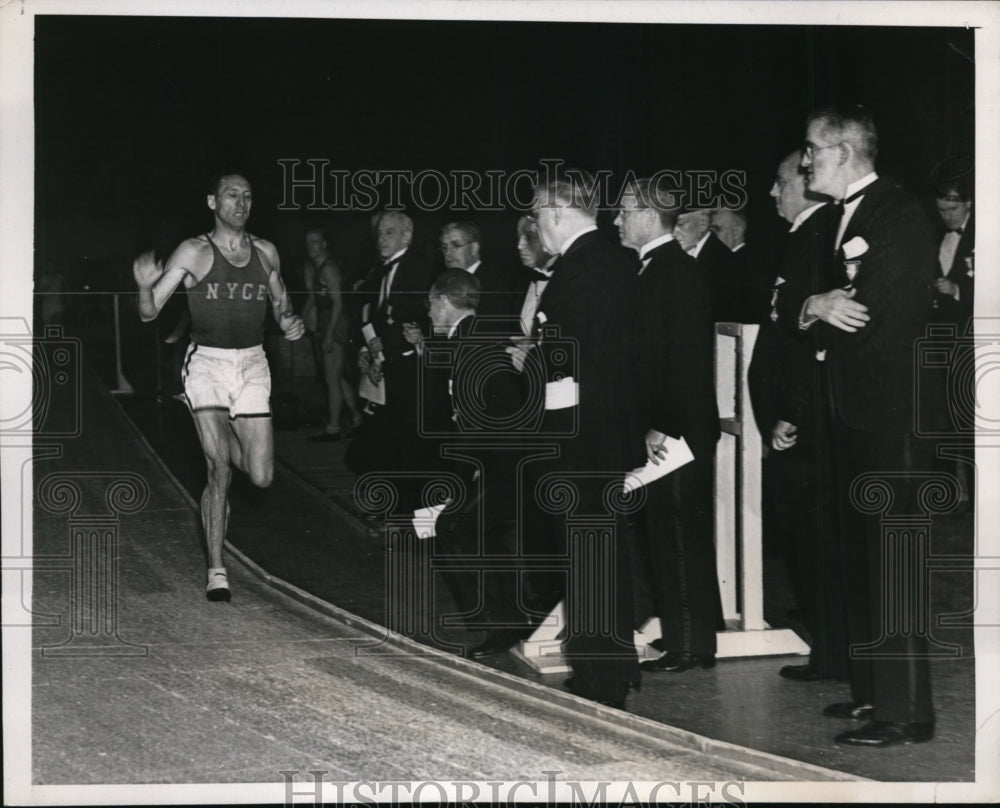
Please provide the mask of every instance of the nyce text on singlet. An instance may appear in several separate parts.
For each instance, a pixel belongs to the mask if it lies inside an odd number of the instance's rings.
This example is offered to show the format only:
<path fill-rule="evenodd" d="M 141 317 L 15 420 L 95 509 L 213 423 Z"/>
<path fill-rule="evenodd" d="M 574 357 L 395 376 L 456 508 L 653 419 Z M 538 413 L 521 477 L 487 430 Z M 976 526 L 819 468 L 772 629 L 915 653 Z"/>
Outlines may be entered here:
<path fill-rule="evenodd" d="M 234 267 L 224 256 L 212 240 L 208 238 L 214 257 L 211 269 L 199 283 L 186 289 L 192 318 L 191 340 L 198 345 L 220 348 L 250 348 L 261 344 L 263 328 L 268 302 L 268 277 L 251 238 L 250 245 L 250 260 L 245 267 Z"/>

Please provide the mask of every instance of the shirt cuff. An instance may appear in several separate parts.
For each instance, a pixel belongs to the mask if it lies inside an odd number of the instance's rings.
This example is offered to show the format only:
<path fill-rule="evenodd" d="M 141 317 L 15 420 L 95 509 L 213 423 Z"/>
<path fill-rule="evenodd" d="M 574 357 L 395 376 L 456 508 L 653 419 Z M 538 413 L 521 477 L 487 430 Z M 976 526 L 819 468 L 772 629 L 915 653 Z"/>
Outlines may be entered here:
<path fill-rule="evenodd" d="M 800 310 L 798 321 L 798 326 L 800 330 L 806 330 L 819 319 L 817 316 L 806 316 L 805 312 L 809 299 L 808 297 Z"/>

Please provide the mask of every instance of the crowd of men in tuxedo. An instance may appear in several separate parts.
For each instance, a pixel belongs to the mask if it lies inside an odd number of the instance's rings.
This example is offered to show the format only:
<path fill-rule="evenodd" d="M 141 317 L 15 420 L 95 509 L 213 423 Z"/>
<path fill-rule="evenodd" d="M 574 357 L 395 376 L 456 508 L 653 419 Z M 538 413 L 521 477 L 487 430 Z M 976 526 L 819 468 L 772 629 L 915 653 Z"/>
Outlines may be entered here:
<path fill-rule="evenodd" d="M 779 253 L 755 261 L 767 269 L 765 283 L 746 263 L 744 213 L 688 209 L 665 202 L 647 179 L 625 191 L 615 218 L 621 245 L 608 241 L 596 227 L 596 196 L 581 175 L 552 177 L 535 187 L 533 210 L 518 222 L 518 248 L 525 274 L 513 276 L 481 260 L 481 234 L 473 222 L 450 222 L 439 234 L 446 269 L 435 277 L 411 245 L 414 224 L 403 212 L 385 212 L 373 219 L 380 263 L 362 287 L 366 341 L 359 358 L 370 403 L 366 422 L 348 453 L 351 468 L 395 479 L 400 513 L 428 506 L 421 496 L 436 473 L 458 482 L 436 524 L 435 554 L 454 561 L 444 577 L 467 625 L 488 629 L 473 658 L 507 651 L 561 598 L 567 618 L 564 651 L 574 670 L 567 687 L 581 696 L 621 708 L 643 673 L 675 674 L 716 665 L 716 633 L 725 629 L 716 569 L 713 492 L 715 448 L 720 436 L 714 373 L 715 322 L 761 323 L 749 376 L 755 416 L 765 443 L 765 484 L 777 529 L 790 539 L 790 573 L 812 642 L 809 664 L 781 669 L 788 680 L 848 679 L 852 700 L 825 707 L 825 716 L 864 723 L 835 736 L 838 743 L 874 747 L 930 740 L 935 730 L 928 663 L 920 632 L 886 631 L 882 610 L 883 542 L 879 517 L 856 509 L 851 487 L 866 474 L 886 479 L 903 511 L 916 495 L 917 473 L 933 467 L 932 449 L 915 435 L 914 347 L 930 322 L 965 323 L 972 314 L 971 176 L 943 177 L 937 205 L 949 232 L 941 237 L 913 196 L 874 171 L 878 137 L 870 114 L 860 106 L 819 110 L 807 120 L 804 144 L 780 162 L 771 192 L 779 215 L 791 225 Z M 638 664 L 632 633 L 645 616 L 632 600 L 636 554 L 649 559 L 642 567 L 662 629 L 659 658 Z M 627 470 L 668 462 L 681 438 L 695 459 L 628 496 L 619 493 Z M 878 655 L 851 653 L 878 640 Z"/>

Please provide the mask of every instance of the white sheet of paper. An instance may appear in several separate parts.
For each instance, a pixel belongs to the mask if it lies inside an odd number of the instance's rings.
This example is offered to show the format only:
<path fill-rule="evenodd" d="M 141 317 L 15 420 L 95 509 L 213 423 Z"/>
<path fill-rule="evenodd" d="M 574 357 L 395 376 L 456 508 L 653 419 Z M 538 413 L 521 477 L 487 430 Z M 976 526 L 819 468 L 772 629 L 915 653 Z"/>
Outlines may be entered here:
<path fill-rule="evenodd" d="M 371 382 L 367 375 L 362 374 L 360 378 L 358 392 L 360 397 L 376 404 L 385 405 L 385 391 L 384 378 L 376 385 Z"/>
<path fill-rule="evenodd" d="M 624 490 L 630 492 L 661 478 L 692 461 L 694 457 L 684 438 L 676 439 L 667 437 L 665 441 L 666 457 L 660 460 L 658 466 L 648 459 L 644 466 L 633 470 L 625 475 Z"/>
<path fill-rule="evenodd" d="M 441 504 L 426 508 L 422 508 L 414 510 L 413 523 L 416 534 L 419 539 L 426 539 L 436 536 L 436 522 L 439 515 L 446 508 L 445 504 Z"/>

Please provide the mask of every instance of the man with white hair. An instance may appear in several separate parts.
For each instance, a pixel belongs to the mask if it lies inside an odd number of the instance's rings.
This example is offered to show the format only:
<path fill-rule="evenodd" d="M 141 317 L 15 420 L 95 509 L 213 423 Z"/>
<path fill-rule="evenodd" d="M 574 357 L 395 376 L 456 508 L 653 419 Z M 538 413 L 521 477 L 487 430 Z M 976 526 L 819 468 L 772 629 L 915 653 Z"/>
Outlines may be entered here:
<path fill-rule="evenodd" d="M 349 449 L 348 464 L 355 472 L 415 470 L 426 468 L 429 462 L 419 432 L 418 374 L 419 360 L 415 346 L 407 336 L 407 330 L 424 331 L 427 325 L 426 296 L 431 280 L 427 265 L 417 251 L 410 249 L 413 236 L 413 223 L 409 216 L 397 211 L 385 211 L 376 220 L 374 234 L 380 263 L 370 273 L 363 292 L 368 297 L 362 311 L 362 322 L 374 335 L 360 350 L 359 365 L 374 386 L 384 381 L 384 401 L 370 407 L 374 411 L 362 428 L 358 443 Z M 401 497 L 403 510 L 419 507 L 415 481 L 402 483 Z"/>
<path fill-rule="evenodd" d="M 744 323 L 761 323 L 768 313 L 769 293 L 771 287 L 770 266 L 765 267 L 753 247 L 747 244 L 748 219 L 745 209 L 720 208 L 712 212 L 710 228 L 730 251 L 732 259 L 732 280 L 734 285 L 730 292 L 733 304 L 732 315 L 736 321 Z"/>
<path fill-rule="evenodd" d="M 736 281 L 736 268 L 733 254 L 712 229 L 712 209 L 694 209 L 681 213 L 677 218 L 672 234 L 683 249 L 696 261 L 709 290 L 714 322 L 729 322 L 738 321 L 737 308 L 739 293 Z"/>

